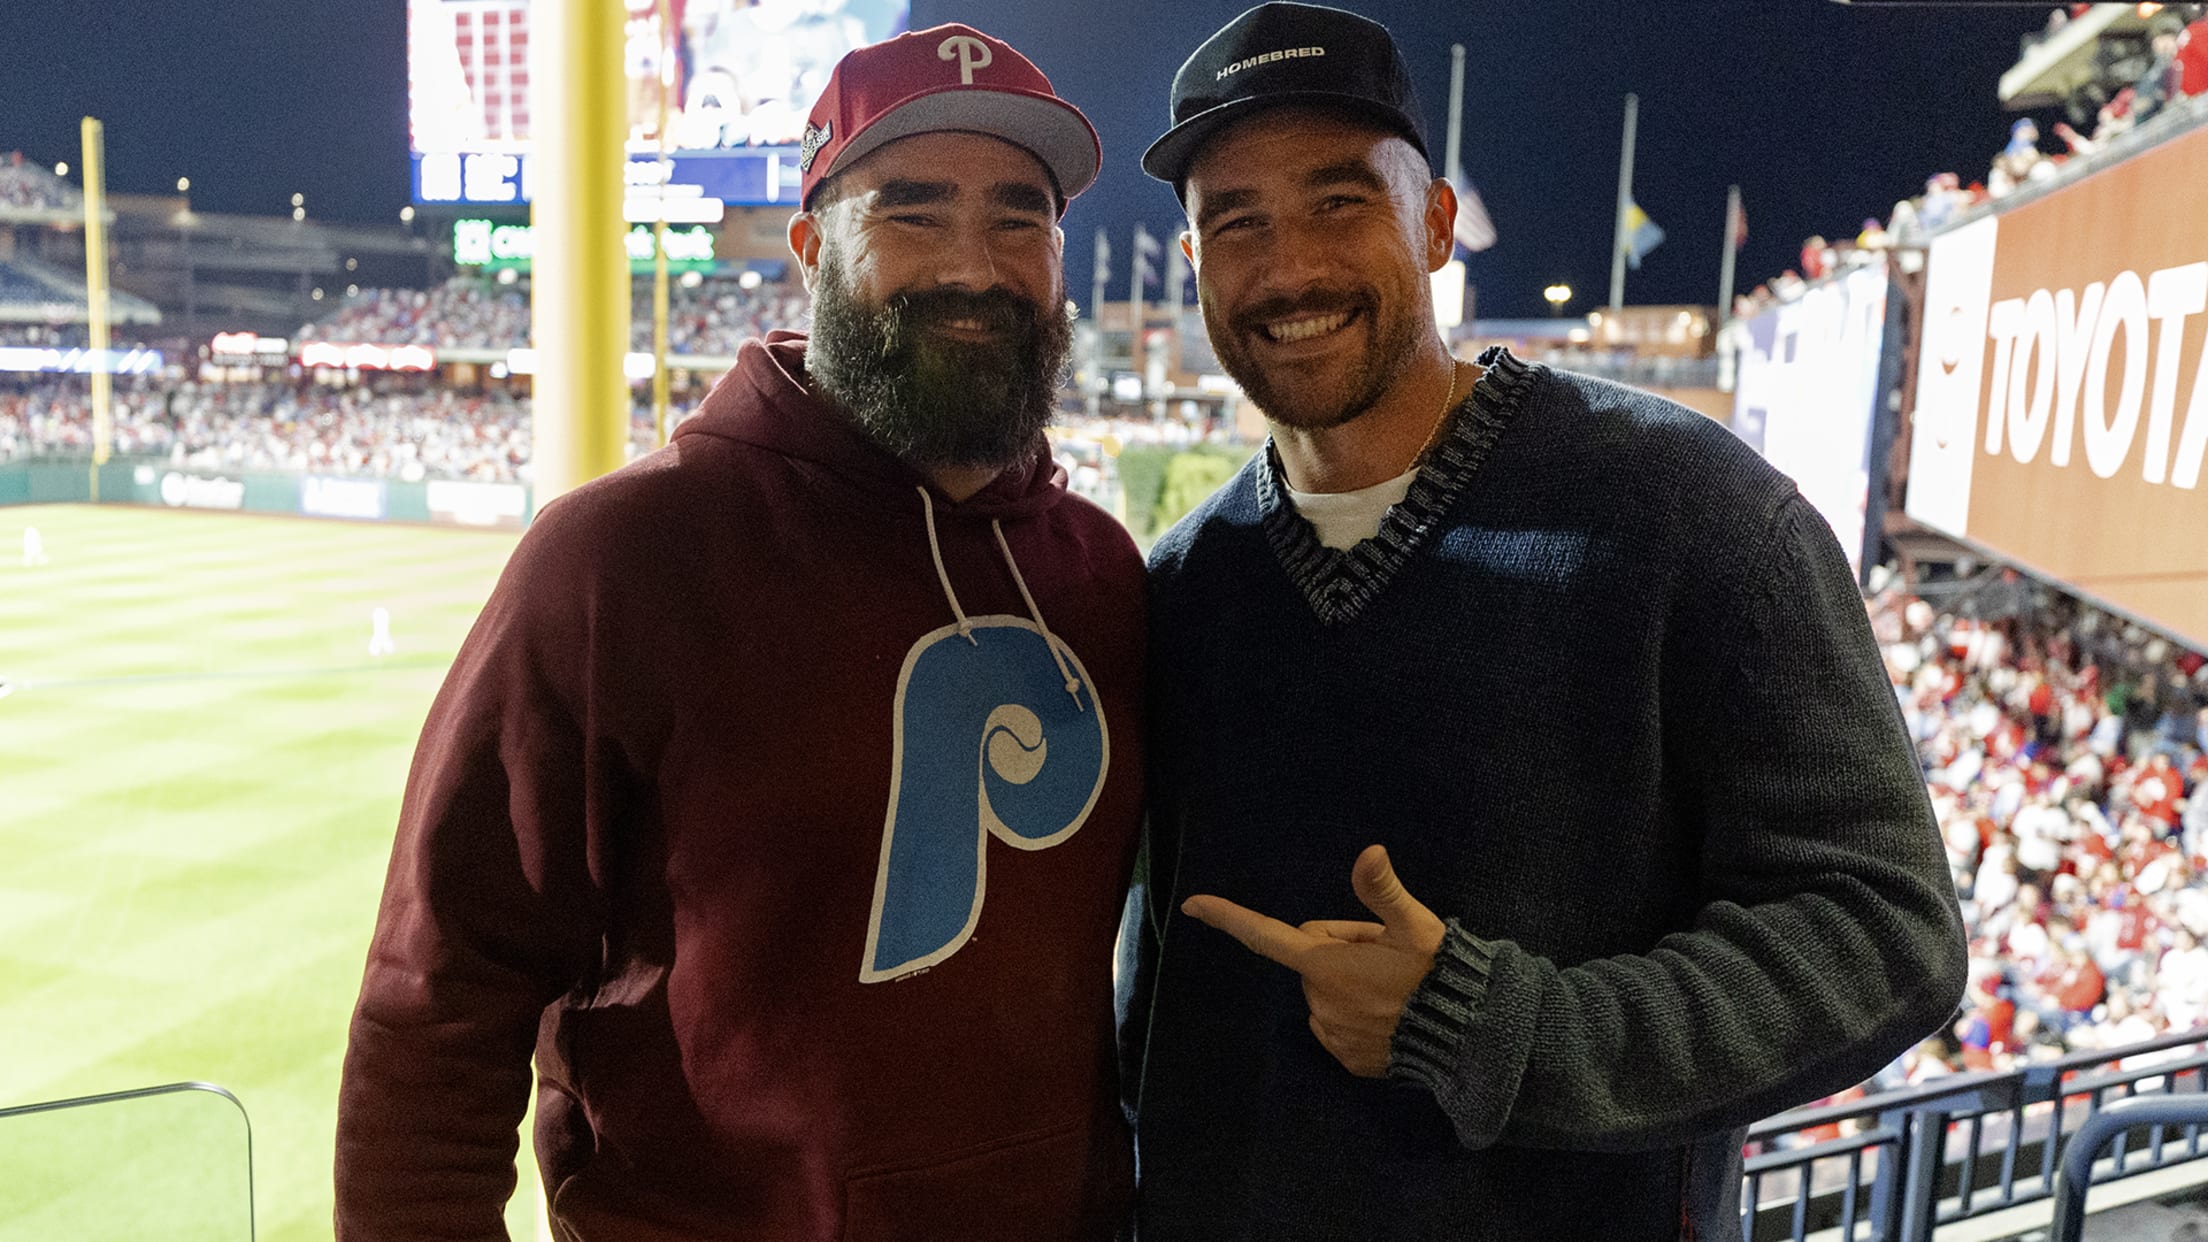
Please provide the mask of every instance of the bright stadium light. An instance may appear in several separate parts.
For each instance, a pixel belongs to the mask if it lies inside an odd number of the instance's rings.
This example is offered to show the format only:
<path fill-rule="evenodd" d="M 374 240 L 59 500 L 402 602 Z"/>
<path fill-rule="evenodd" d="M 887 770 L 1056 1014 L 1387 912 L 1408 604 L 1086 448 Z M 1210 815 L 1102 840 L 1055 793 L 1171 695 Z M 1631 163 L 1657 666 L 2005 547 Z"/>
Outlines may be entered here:
<path fill-rule="evenodd" d="M 1544 297 L 1552 306 L 1552 315 L 1560 314 L 1564 305 L 1570 301 L 1574 293 L 1567 284 L 1557 283 L 1549 286 L 1544 290 Z"/>
<path fill-rule="evenodd" d="M 345 264 L 346 271 L 356 271 L 358 266 L 357 258 L 347 257 Z"/>
<path fill-rule="evenodd" d="M 415 217 L 415 209 L 410 205 L 402 207 L 399 213 L 399 219 L 403 223 L 411 224 Z"/>
<path fill-rule="evenodd" d="M 176 184 L 177 191 L 181 193 L 188 192 L 191 184 L 189 177 L 179 177 Z"/>
<path fill-rule="evenodd" d="M 345 295 L 349 298 L 358 296 L 360 287 L 356 284 L 348 284 Z"/>
<path fill-rule="evenodd" d="M 292 214 L 292 218 L 296 221 L 303 221 L 306 213 L 303 207 L 294 207 Z"/>
<path fill-rule="evenodd" d="M 54 167 L 54 172 L 57 177 L 64 177 L 68 176 L 69 166 L 66 162 L 58 162 Z"/>
<path fill-rule="evenodd" d="M 319 287 L 315 287 L 311 293 L 312 300 L 319 302 L 323 300 L 325 296 L 325 290 Z"/>
<path fill-rule="evenodd" d="M 295 208 L 304 206 L 304 197 L 302 193 L 294 193 L 291 197 L 291 203 Z"/>

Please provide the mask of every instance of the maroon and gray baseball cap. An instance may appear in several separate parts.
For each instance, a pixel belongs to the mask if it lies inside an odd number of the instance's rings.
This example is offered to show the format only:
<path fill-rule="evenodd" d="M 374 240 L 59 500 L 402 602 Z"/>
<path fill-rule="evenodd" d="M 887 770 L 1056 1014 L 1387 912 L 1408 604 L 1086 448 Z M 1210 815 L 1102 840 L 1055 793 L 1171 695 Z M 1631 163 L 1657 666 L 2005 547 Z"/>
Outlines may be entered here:
<path fill-rule="evenodd" d="M 1349 113 L 1400 134 L 1424 155 L 1428 154 L 1411 79 L 1394 41 L 1383 25 L 1343 9 L 1278 0 L 1246 10 L 1200 45 L 1177 71 L 1170 91 L 1171 128 L 1145 151 L 1141 167 L 1151 176 L 1179 187 L 1201 146 L 1226 125 L 1269 108 L 1300 103 Z"/>
<path fill-rule="evenodd" d="M 818 185 L 865 155 L 897 139 L 930 132 L 965 131 L 996 137 L 1029 151 L 1048 169 L 1061 193 L 1061 206 L 1094 183 L 1101 161 L 1101 144 L 1091 124 L 1076 107 L 1057 96 L 1045 74 L 1007 43 L 955 22 L 913 32 L 851 51 L 838 62 L 823 93 L 810 112 L 800 145 L 801 200 L 809 204 Z"/>

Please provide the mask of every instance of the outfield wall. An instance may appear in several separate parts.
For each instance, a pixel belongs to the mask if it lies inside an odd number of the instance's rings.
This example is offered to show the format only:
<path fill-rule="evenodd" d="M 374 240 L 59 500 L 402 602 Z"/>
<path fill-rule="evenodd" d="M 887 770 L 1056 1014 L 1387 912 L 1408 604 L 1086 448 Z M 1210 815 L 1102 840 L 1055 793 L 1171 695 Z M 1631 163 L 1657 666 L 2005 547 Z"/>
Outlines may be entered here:
<path fill-rule="evenodd" d="M 257 471 L 213 471 L 183 468 L 158 460 L 115 458 L 95 472 L 88 460 L 55 458 L 0 464 L 0 504 L 111 503 L 216 511 L 236 511 L 352 520 L 410 522 L 492 529 L 520 529 L 531 510 L 526 485 L 445 480 L 414 481 Z"/>

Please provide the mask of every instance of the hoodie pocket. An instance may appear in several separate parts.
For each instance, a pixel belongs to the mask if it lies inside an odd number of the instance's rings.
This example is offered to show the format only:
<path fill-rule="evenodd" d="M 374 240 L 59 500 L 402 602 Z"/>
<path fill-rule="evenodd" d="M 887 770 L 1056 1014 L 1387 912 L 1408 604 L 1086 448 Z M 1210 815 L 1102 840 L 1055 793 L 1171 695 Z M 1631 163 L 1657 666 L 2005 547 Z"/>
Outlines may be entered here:
<path fill-rule="evenodd" d="M 963 1150 L 937 1162 L 858 1170 L 846 1177 L 843 1242 L 936 1242 L 954 1238 L 966 1242 L 1053 1242 L 1078 1239 L 1112 1239 L 1119 1225 L 1114 1204 L 1124 1207 L 1125 1193 L 1113 1193 L 1127 1166 L 1123 1153 L 1098 1149 L 1097 1131 L 1085 1120 L 1075 1120 Z"/>

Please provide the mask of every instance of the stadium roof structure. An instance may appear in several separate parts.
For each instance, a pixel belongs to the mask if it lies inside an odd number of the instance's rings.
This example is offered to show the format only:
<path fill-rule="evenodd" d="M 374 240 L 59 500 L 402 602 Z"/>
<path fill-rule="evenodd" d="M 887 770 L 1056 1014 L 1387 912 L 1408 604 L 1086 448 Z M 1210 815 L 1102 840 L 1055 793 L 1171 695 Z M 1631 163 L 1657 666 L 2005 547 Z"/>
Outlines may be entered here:
<path fill-rule="evenodd" d="M 0 225 L 19 224 L 68 225 L 82 223 L 84 211 L 82 193 L 65 180 L 43 167 L 25 160 L 21 152 L 11 152 L 0 157 Z"/>
<path fill-rule="evenodd" d="M 2054 32 L 2027 42 L 2019 61 L 2000 77 L 1997 94 L 2004 107 L 2013 111 L 2061 105 L 2080 89 L 2098 79 L 2101 72 L 2101 39 L 2111 35 L 2143 35 L 2150 27 L 2151 14 L 2142 17 L 2139 4 L 2098 3 Z"/>
<path fill-rule="evenodd" d="M 85 280 L 20 254 L 0 262 L 0 323 L 78 324 L 91 322 Z M 109 319 L 111 323 L 158 324 L 163 319 L 157 307 L 148 300 L 111 287 L 109 294 Z"/>

